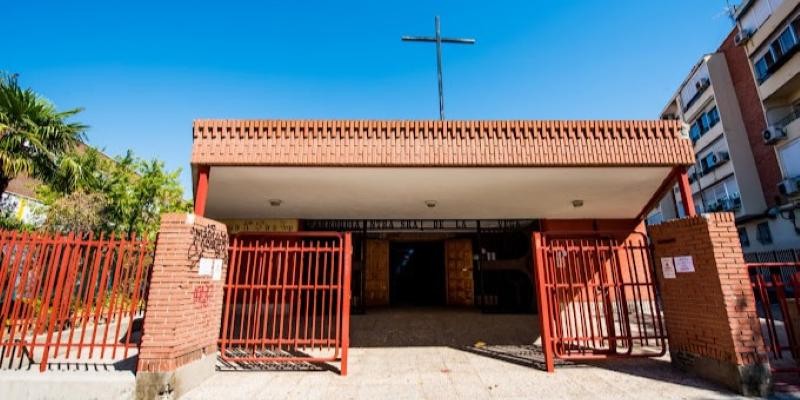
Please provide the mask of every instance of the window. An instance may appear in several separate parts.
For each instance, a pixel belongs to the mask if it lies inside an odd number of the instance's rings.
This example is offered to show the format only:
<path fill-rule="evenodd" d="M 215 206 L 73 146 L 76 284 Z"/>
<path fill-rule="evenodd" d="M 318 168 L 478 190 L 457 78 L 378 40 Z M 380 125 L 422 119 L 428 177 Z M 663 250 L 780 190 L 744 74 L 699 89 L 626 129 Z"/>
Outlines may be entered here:
<path fill-rule="evenodd" d="M 715 106 L 707 112 L 700 114 L 690 128 L 689 135 L 693 142 L 695 142 L 704 134 L 719 122 L 720 120 L 719 114 L 716 106 Z"/>
<path fill-rule="evenodd" d="M 693 125 L 692 123 L 689 133 L 689 135 L 692 141 L 695 142 L 699 139 L 702 135 L 699 124 L 695 123 Z"/>
<path fill-rule="evenodd" d="M 768 69 L 771 64 L 768 65 L 768 56 L 771 57 L 771 55 L 769 52 L 764 56 L 757 60 L 754 66 L 756 74 L 757 80 L 761 81 L 765 80 L 768 74 Z"/>
<path fill-rule="evenodd" d="M 749 237 L 747 231 L 745 227 L 742 227 L 738 229 L 738 231 L 739 239 L 742 247 L 748 247 L 750 244 Z"/>
<path fill-rule="evenodd" d="M 771 233 L 767 222 L 757 224 L 757 240 L 762 244 L 769 244 L 773 243 Z"/>
<path fill-rule="evenodd" d="M 797 43 L 797 41 L 792 27 L 790 26 L 783 31 L 776 42 L 780 45 L 781 51 L 781 55 L 785 55 L 794 48 Z"/>
<path fill-rule="evenodd" d="M 798 38 L 795 32 L 794 26 L 799 22 L 795 20 L 779 35 L 779 37 L 771 43 L 764 54 L 754 62 L 754 67 L 756 76 L 760 82 L 764 81 L 771 73 L 774 66 L 784 61 L 795 51 L 798 46 Z"/>
<path fill-rule="evenodd" d="M 708 118 L 708 125 L 709 129 L 717 124 L 720 120 L 720 118 L 718 110 L 716 106 L 715 106 L 710 110 L 709 110 L 707 114 L 706 114 Z"/>
<path fill-rule="evenodd" d="M 772 47 L 768 47 L 766 53 L 757 60 L 754 65 L 756 72 L 757 77 L 759 81 L 763 81 L 768 77 L 771 72 L 771 68 L 775 65 L 776 58 L 772 51 Z"/>
<path fill-rule="evenodd" d="M 800 140 L 796 139 L 780 147 L 778 151 L 784 177 L 786 178 L 800 176 Z"/>
<path fill-rule="evenodd" d="M 720 166 L 726 160 L 724 156 L 725 152 L 711 152 L 702 157 L 700 162 L 703 174 L 706 174 Z"/>

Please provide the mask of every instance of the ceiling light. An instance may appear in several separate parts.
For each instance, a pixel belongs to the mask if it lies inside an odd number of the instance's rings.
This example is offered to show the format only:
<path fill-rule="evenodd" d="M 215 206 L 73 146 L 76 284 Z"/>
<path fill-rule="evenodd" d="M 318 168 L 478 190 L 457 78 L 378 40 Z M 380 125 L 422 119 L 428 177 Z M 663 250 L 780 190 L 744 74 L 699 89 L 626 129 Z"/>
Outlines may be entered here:
<path fill-rule="evenodd" d="M 576 208 L 582 207 L 584 205 L 584 201 L 582 200 L 576 199 L 578 200 L 573 200 L 572 203 L 573 207 Z"/>
<path fill-rule="evenodd" d="M 433 200 L 426 200 L 425 203 L 428 208 L 433 208 L 437 206 L 437 201 Z"/>
<path fill-rule="evenodd" d="M 281 205 L 283 201 L 279 199 L 269 199 L 269 204 L 273 207 L 277 207 Z"/>

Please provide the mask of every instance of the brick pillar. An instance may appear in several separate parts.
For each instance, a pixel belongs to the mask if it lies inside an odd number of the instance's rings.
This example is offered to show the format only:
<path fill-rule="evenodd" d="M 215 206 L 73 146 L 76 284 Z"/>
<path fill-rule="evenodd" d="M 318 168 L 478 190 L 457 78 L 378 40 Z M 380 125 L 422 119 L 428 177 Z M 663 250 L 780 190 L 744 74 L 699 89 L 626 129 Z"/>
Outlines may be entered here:
<path fill-rule="evenodd" d="M 648 228 L 654 247 L 655 266 L 661 294 L 672 363 L 679 368 L 720 383 L 740 393 L 748 395 L 765 395 L 769 389 L 771 376 L 755 307 L 755 302 L 732 213 L 715 213 L 667 222 Z M 695 272 L 687 272 L 665 273 L 664 263 L 674 262 L 680 256 L 690 256 Z"/>
<path fill-rule="evenodd" d="M 142 340 L 137 367 L 137 399 L 176 398 L 190 389 L 214 372 L 221 319 L 228 241 L 226 228 L 224 224 L 191 214 L 163 214 L 156 244 L 154 262 L 145 314 Z"/>

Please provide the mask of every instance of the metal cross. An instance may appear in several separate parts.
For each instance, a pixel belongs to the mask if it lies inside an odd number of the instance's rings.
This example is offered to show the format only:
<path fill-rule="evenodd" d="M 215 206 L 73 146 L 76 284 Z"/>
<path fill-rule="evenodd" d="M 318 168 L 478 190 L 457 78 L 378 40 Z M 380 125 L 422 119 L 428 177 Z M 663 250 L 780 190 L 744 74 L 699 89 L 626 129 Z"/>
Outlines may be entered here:
<path fill-rule="evenodd" d="M 440 16 L 435 16 L 435 37 L 413 36 L 402 36 L 401 41 L 428 42 L 436 42 L 437 62 L 438 85 L 439 101 L 439 108 L 440 120 L 444 120 L 445 116 L 444 109 L 443 81 L 442 76 L 442 52 L 441 47 L 442 43 L 463 44 L 475 44 L 475 39 L 469 38 L 445 38 L 441 37 L 440 22 Z"/>

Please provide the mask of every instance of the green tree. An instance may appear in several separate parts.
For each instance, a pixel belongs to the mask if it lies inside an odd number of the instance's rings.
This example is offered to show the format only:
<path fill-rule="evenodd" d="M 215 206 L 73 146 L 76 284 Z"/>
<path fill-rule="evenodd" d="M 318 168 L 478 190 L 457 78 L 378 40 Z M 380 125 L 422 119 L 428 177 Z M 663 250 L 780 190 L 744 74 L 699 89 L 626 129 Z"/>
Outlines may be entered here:
<path fill-rule="evenodd" d="M 66 155 L 63 168 L 57 170 L 55 183 L 41 186 L 38 194 L 50 208 L 45 225 L 48 229 L 64 232 L 82 230 L 130 235 L 135 234 L 152 238 L 158 230 L 161 212 L 190 211 L 191 203 L 183 199 L 183 191 L 179 181 L 180 170 L 166 171 L 163 161 L 155 160 L 144 160 L 137 157 L 130 151 L 124 156 L 111 160 L 95 149 L 86 146 L 79 154 Z"/>
<path fill-rule="evenodd" d="M 16 75 L 0 74 L 0 195 L 5 191 L 10 180 L 23 173 L 27 174 L 44 182 L 53 182 L 63 156 L 75 148 L 84 138 L 84 133 L 87 127 L 81 123 L 67 121 L 72 117 L 79 113 L 82 109 L 73 109 L 65 111 L 57 111 L 53 104 L 29 88 L 23 89 L 19 84 Z"/>
<path fill-rule="evenodd" d="M 109 203 L 110 220 L 115 222 L 115 231 L 125 233 L 129 235 L 134 233 L 153 236 L 158 229 L 161 213 L 190 210 L 190 203 L 183 199 L 183 191 L 179 181 L 180 169 L 171 172 L 166 170 L 163 162 L 158 160 L 143 160 L 136 157 L 129 151 L 125 156 L 116 158 L 116 165 L 109 177 L 106 193 Z"/>
<path fill-rule="evenodd" d="M 104 216 L 107 203 L 104 194 L 96 192 L 90 193 L 79 190 L 62 197 L 58 198 L 48 205 L 44 227 L 47 230 L 64 233 L 75 232 L 107 232 L 108 230 Z"/>

